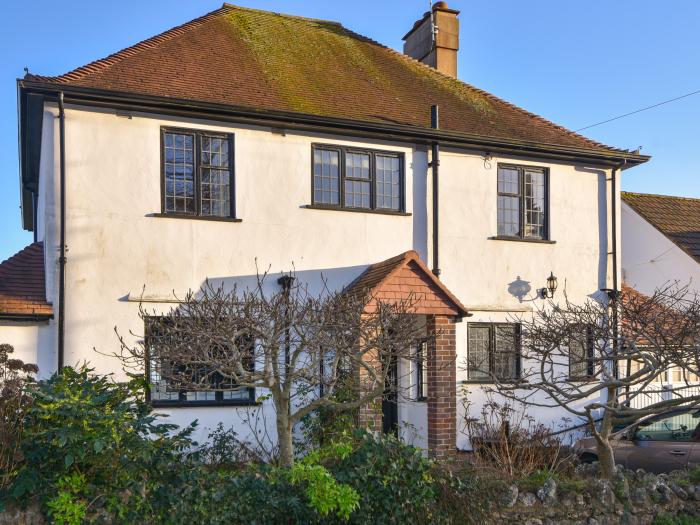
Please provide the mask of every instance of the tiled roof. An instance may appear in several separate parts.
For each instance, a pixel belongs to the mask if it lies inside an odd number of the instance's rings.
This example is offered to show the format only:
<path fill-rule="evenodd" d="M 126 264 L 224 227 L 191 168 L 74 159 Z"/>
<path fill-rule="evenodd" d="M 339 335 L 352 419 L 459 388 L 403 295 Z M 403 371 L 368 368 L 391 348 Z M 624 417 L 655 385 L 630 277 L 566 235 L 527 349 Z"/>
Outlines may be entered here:
<path fill-rule="evenodd" d="M 415 251 L 411 250 L 381 262 L 370 265 L 361 275 L 346 287 L 344 293 L 365 298 L 369 301 L 366 308 L 371 311 L 376 301 L 383 301 L 387 302 L 404 300 L 413 312 L 423 314 L 452 315 L 467 316 L 468 312 L 462 304 L 426 266 Z"/>
<path fill-rule="evenodd" d="M 46 301 L 43 243 L 37 242 L 30 245 L 0 264 L 0 318 L 3 314 L 18 315 L 52 316 L 53 312 L 52 306 Z"/>
<path fill-rule="evenodd" d="M 632 209 L 700 264 L 700 199 L 622 192 L 622 198 Z"/>
<path fill-rule="evenodd" d="M 600 144 L 537 116 L 345 28 L 339 23 L 274 13 L 224 4 L 221 8 L 107 57 L 56 77 L 28 75 L 24 79 L 64 85 L 229 105 L 267 111 L 279 111 L 422 128 L 430 128 L 430 105 L 440 106 L 440 126 L 442 130 L 491 139 L 576 148 L 598 153 L 616 154 L 623 151 Z"/>

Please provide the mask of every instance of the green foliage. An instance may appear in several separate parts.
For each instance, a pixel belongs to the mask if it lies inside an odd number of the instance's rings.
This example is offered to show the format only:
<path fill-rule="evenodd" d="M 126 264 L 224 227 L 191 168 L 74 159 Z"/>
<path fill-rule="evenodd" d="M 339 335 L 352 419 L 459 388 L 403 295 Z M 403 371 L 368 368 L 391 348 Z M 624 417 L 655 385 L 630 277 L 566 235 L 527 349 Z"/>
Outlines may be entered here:
<path fill-rule="evenodd" d="M 95 376 L 90 369 L 84 366 L 78 369 L 66 368 L 48 380 L 36 383 L 31 390 L 33 402 L 26 412 L 22 437 L 23 461 L 7 496 L 22 503 L 38 497 L 53 514 L 69 521 L 81 512 L 82 499 L 119 516 L 125 516 L 142 507 L 150 506 L 149 493 L 172 474 L 172 464 L 179 464 L 183 454 L 195 444 L 188 438 L 195 427 L 191 426 L 180 432 L 175 432 L 177 426 L 159 423 L 143 400 L 143 382 L 137 378 L 125 383 L 115 383 L 107 376 Z"/>
<path fill-rule="evenodd" d="M 289 477 L 292 484 L 298 484 L 302 483 L 306 485 L 305 493 L 312 508 L 322 516 L 326 517 L 333 512 L 340 518 L 347 520 L 353 510 L 357 508 L 359 499 L 358 493 L 352 488 L 346 485 L 339 484 L 328 470 L 320 465 L 312 465 L 304 463 L 297 463 L 289 470 Z"/>
<path fill-rule="evenodd" d="M 139 378 L 119 384 L 84 367 L 77 369 L 66 368 L 52 378 L 32 385 L 32 403 L 25 412 L 21 446 L 24 458 L 9 492 L 2 494 L 3 499 L 22 506 L 38 500 L 51 522 L 68 525 L 96 522 L 187 525 L 194 523 L 247 525 L 288 524 L 328 525 L 343 522 L 356 525 L 421 523 L 475 523 L 473 518 L 484 515 L 493 498 L 482 479 L 454 474 L 424 457 L 421 451 L 390 436 L 340 430 L 321 447 L 313 450 L 289 469 L 265 465 L 246 455 L 235 432 L 220 427 L 212 433 L 210 446 L 198 449 L 190 437 L 194 425 L 180 431 L 173 425 L 163 424 L 142 398 L 143 384 Z"/>
<path fill-rule="evenodd" d="M 695 483 L 700 483 L 700 467 L 696 467 L 689 471 L 688 478 L 690 482 Z"/>
<path fill-rule="evenodd" d="M 435 519 L 433 508 L 437 493 L 431 471 L 432 463 L 422 455 L 421 450 L 407 445 L 392 436 L 386 435 L 374 436 L 364 431 L 359 431 L 354 435 L 357 441 L 351 452 L 337 458 L 327 460 L 328 467 L 338 481 L 355 489 L 360 496 L 359 507 L 351 514 L 349 522 L 353 524 L 393 524 L 412 523 L 419 515 L 424 522 L 429 523 Z"/>
<path fill-rule="evenodd" d="M 57 483 L 58 492 L 54 497 L 47 501 L 48 513 L 56 524 L 61 525 L 80 525 L 85 518 L 87 510 L 87 502 L 81 497 L 85 493 L 86 485 L 85 475 L 74 472 L 59 479 Z"/>
<path fill-rule="evenodd" d="M 672 514 L 664 514 L 659 516 L 654 520 L 653 525 L 696 525 L 700 524 L 700 518 L 686 514 L 670 515 Z"/>

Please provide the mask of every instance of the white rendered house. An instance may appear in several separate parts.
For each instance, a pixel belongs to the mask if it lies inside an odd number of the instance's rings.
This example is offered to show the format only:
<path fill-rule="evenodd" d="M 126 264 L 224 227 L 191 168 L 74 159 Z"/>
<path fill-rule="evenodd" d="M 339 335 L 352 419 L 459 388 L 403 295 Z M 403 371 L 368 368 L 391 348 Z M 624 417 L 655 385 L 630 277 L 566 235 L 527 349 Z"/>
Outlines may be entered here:
<path fill-rule="evenodd" d="M 644 294 L 651 295 L 657 290 L 670 286 L 688 286 L 691 293 L 700 293 L 700 199 L 637 193 L 623 192 L 621 196 L 622 276 L 627 285 Z M 658 380 L 668 391 L 653 398 L 663 395 L 670 397 L 673 390 L 695 395 L 700 391 L 700 386 L 688 387 L 700 383 L 694 373 L 683 378 L 683 371 L 678 368 L 673 368 L 659 375 Z M 639 399 L 640 404 L 653 399 Z"/>
<path fill-rule="evenodd" d="M 427 448 L 445 440 L 462 448 L 460 385 L 466 384 L 478 406 L 483 379 L 468 369 L 468 360 L 491 360 L 500 329 L 508 330 L 513 315 L 530 312 L 552 271 L 573 301 L 620 287 L 620 178 L 623 171 L 649 158 L 596 143 L 457 80 L 458 12 L 438 1 L 432 14 L 442 31 L 432 35 L 429 12 L 405 35 L 407 56 L 347 30 L 339 24 L 224 5 L 221 9 L 60 77 L 29 75 L 19 81 L 21 189 L 24 228 L 34 232 L 36 242 L 28 254 L 42 262 L 40 275 L 21 276 L 11 260 L 0 266 L 0 342 L 14 344 L 21 358 L 39 364 L 41 376 L 86 360 L 101 373 L 121 373 L 119 362 L 105 355 L 119 347 L 114 331 L 144 333 L 138 315 L 139 300 L 156 309 L 170 309 L 175 294 L 199 289 L 207 278 L 216 283 L 249 282 L 259 265 L 280 273 L 295 266 L 297 277 L 315 285 L 323 279 L 342 290 L 378 264 L 392 280 L 411 272 L 437 295 L 440 309 L 423 311 L 429 324 L 446 323 L 455 366 L 446 374 L 448 389 L 399 401 L 393 415 L 406 437 Z M 179 423 L 200 420 L 202 437 L 219 422 L 245 430 L 242 422 L 256 394 L 172 392 L 158 384 L 151 402 Z M 502 372 L 517 376 L 521 366 L 515 347 Z M 543 423 L 558 421 L 564 414 L 553 410 L 535 413 Z M 34 304 L 25 300 L 24 282 L 32 281 Z M 453 422 L 446 431 L 433 429 L 435 418 Z M 46 296 L 36 297 L 37 286 L 43 287 Z M 271 410 L 266 401 L 254 410 Z"/>

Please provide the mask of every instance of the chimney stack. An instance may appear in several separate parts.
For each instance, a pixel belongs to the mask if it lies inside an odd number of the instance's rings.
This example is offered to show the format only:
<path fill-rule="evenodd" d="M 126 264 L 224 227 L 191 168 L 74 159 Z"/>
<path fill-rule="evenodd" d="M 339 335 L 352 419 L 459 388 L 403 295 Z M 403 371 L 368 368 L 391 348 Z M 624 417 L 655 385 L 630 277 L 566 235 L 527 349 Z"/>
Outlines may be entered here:
<path fill-rule="evenodd" d="M 437 1 L 433 6 L 431 11 L 425 13 L 421 19 L 416 22 L 411 30 L 403 37 L 404 43 L 404 53 L 452 77 L 457 77 L 457 52 L 459 48 L 459 21 L 457 17 L 460 11 L 449 9 L 447 3 L 443 1 Z"/>

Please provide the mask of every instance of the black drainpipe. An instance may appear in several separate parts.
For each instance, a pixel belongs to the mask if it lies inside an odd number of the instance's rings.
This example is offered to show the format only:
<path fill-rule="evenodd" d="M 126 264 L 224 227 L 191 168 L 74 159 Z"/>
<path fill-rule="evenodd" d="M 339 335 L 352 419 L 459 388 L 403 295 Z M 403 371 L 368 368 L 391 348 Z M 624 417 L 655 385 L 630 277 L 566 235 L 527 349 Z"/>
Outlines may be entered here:
<path fill-rule="evenodd" d="M 59 152 L 60 172 L 60 201 L 59 266 L 58 317 L 58 344 L 57 367 L 60 372 L 64 365 L 64 336 L 65 314 L 65 278 L 66 256 L 66 240 L 65 236 L 66 224 L 66 200 L 65 195 L 66 191 L 65 168 L 65 120 L 64 95 L 61 91 L 58 95 L 59 117 L 59 144 L 60 148 Z"/>
<path fill-rule="evenodd" d="M 619 347 L 619 300 L 621 294 L 618 279 L 618 251 L 617 218 L 617 173 L 624 165 L 624 163 L 619 166 L 612 169 L 611 174 L 611 198 L 612 206 L 611 215 L 612 237 L 612 269 L 613 267 L 612 291 L 609 295 L 611 300 L 612 310 L 613 336 L 613 354 L 617 355 Z M 615 364 L 614 377 L 619 378 L 619 361 L 615 359 Z M 631 360 L 627 361 L 626 371 L 629 376 L 631 370 Z M 626 390 L 629 392 L 629 385 Z"/>
<path fill-rule="evenodd" d="M 439 266 L 439 162 L 439 156 L 440 150 L 439 143 L 436 141 L 432 143 L 432 158 L 429 165 L 432 169 L 432 209 L 433 215 L 432 219 L 433 227 L 432 243 L 433 245 L 433 266 L 432 271 L 438 278 L 441 272 Z M 437 105 L 431 105 L 431 125 L 432 129 L 439 129 L 439 109 Z"/>

